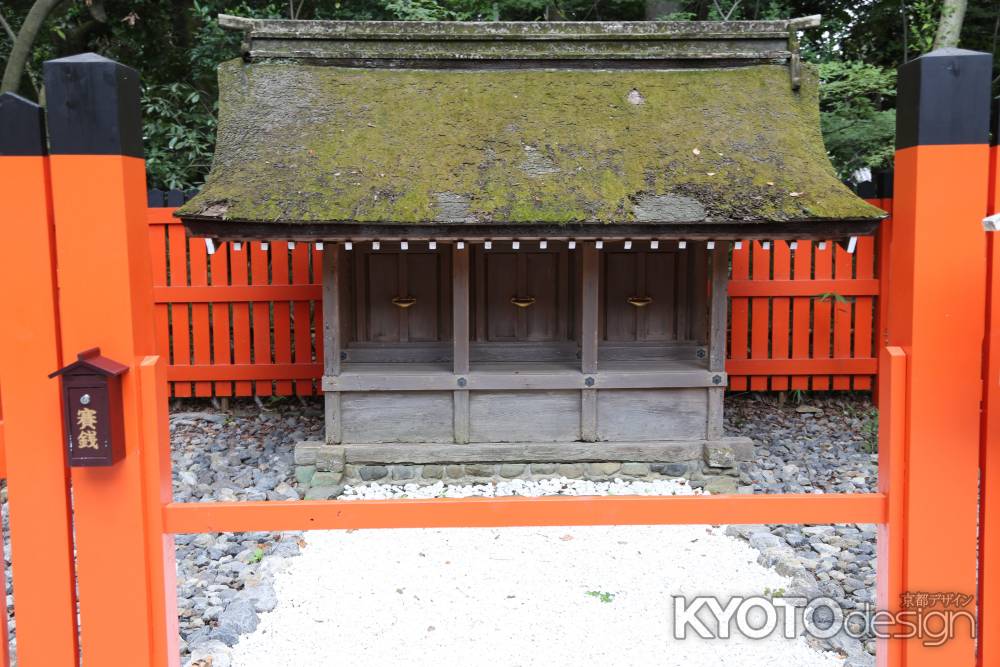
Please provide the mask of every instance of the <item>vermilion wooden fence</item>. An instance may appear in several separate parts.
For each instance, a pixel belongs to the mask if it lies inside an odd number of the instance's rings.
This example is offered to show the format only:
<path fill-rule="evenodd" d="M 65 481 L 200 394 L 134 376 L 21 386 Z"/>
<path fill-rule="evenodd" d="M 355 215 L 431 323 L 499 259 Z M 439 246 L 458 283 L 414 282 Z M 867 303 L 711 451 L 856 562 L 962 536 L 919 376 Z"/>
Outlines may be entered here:
<path fill-rule="evenodd" d="M 876 302 L 880 289 L 876 273 L 876 239 L 859 238 L 854 254 L 833 243 L 796 242 L 744 243 L 733 252 L 730 288 L 730 344 L 726 367 L 733 390 L 870 390 L 877 371 L 875 340 Z"/>
<path fill-rule="evenodd" d="M 314 334 L 321 329 L 320 253 L 311 245 L 301 244 L 290 250 L 287 243 L 247 243 L 238 250 L 230 243 L 209 257 L 203 240 L 187 240 L 183 227 L 171 215 L 173 208 L 149 208 L 149 226 L 152 255 L 157 337 L 161 355 L 170 361 L 168 374 L 174 397 L 306 395 L 315 393 L 322 370 L 322 337 Z"/>
<path fill-rule="evenodd" d="M 321 255 L 312 245 L 298 244 L 291 249 L 286 242 L 226 244 L 210 256 L 202 239 L 188 240 L 181 224 L 170 214 L 185 198 L 184 193 L 151 191 L 148 215 L 154 274 L 154 294 L 160 354 L 170 362 L 168 374 L 174 397 L 308 395 L 316 393 L 322 372 L 321 299 L 320 275 Z M 733 251 L 730 290 L 730 345 L 727 368 L 732 390 L 871 390 L 877 371 L 875 336 L 880 288 L 875 238 L 860 238 L 853 254 L 833 243 L 791 242 L 743 242 Z"/>

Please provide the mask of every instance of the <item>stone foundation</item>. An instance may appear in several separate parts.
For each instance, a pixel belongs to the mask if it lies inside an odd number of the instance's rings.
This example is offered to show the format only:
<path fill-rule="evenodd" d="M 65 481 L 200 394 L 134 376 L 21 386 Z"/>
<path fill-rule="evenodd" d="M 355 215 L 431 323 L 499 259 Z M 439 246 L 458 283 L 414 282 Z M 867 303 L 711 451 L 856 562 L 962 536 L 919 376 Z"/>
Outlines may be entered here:
<path fill-rule="evenodd" d="M 703 488 L 712 493 L 738 493 L 739 464 L 752 458 L 753 450 L 751 441 L 743 438 L 734 438 L 716 442 L 688 443 L 676 449 L 676 456 L 664 456 L 670 461 L 600 460 L 563 461 L 512 460 L 494 461 L 386 462 L 356 459 L 371 459 L 371 446 L 331 445 L 310 441 L 297 443 L 294 454 L 296 479 L 306 490 L 306 499 L 324 499 L 339 496 L 345 484 L 376 482 L 382 484 L 430 484 L 440 481 L 453 484 L 472 484 L 516 479 L 535 480 L 557 477 L 603 481 L 617 479 L 664 479 L 685 478 L 694 488 Z"/>

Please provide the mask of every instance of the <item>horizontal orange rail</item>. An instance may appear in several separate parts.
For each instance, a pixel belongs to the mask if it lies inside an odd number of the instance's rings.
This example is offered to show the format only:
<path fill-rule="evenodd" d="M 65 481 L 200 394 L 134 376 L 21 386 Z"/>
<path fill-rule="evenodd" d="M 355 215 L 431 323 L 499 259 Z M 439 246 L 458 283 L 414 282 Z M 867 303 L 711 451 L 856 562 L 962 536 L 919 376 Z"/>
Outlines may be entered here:
<path fill-rule="evenodd" d="M 173 365 L 168 368 L 167 377 L 169 381 L 229 381 L 252 380 L 309 380 L 322 378 L 322 364 L 307 364 L 285 363 L 287 364 L 216 364 L 194 365 Z"/>
<path fill-rule="evenodd" d="M 730 280 L 729 285 L 729 297 L 819 297 L 827 295 L 852 296 L 874 296 L 879 294 L 879 281 L 875 279 L 813 280 L 753 280 L 746 279 L 742 280 Z"/>
<path fill-rule="evenodd" d="M 174 365 L 168 368 L 168 381 L 229 381 L 252 380 L 300 380 L 319 379 L 322 375 L 322 365 L 317 363 L 299 364 L 224 364 Z M 726 366 L 726 372 L 732 375 L 765 375 L 771 373 L 783 375 L 871 375 L 877 372 L 877 360 L 861 358 L 855 359 L 808 359 L 766 359 L 728 360 Z"/>
<path fill-rule="evenodd" d="M 177 224 L 181 224 L 181 221 L 172 215 L 176 209 L 167 207 L 151 207 L 147 209 L 147 224 L 152 225 Z"/>
<path fill-rule="evenodd" d="M 195 287 L 184 286 L 170 287 L 153 287 L 154 303 L 206 303 L 239 302 L 296 301 L 319 301 L 322 297 L 321 285 L 308 285 L 270 285 L 248 286 L 217 286 Z"/>
<path fill-rule="evenodd" d="M 883 494 L 808 494 L 677 496 L 510 497 L 495 498 L 333 501 L 189 503 L 170 503 L 163 508 L 165 532 L 173 533 L 400 528 L 698 524 L 782 524 L 885 523 L 889 498 Z"/>
<path fill-rule="evenodd" d="M 765 359 L 726 360 L 726 372 L 732 375 L 874 375 L 879 367 L 875 358 L 837 358 L 825 359 L 811 358 L 789 359 Z"/>

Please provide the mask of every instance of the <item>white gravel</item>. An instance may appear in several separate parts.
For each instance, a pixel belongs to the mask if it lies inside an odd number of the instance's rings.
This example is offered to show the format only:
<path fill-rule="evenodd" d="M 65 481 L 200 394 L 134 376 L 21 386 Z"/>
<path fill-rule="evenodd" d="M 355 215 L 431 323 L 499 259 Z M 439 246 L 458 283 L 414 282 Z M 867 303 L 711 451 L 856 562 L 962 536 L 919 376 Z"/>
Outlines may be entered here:
<path fill-rule="evenodd" d="M 242 638 L 229 655 L 216 657 L 215 666 L 231 661 L 233 667 L 325 665 L 377 666 L 504 665 L 640 665 L 699 667 L 839 667 L 844 661 L 835 654 L 815 651 L 801 638 L 702 640 L 691 636 L 682 642 L 671 637 L 672 595 L 759 595 L 787 587 L 790 580 L 756 564 L 757 554 L 747 543 L 725 535 L 724 526 L 601 526 L 540 528 L 363 530 L 306 533 L 301 557 L 278 563 L 274 585 L 279 603 L 274 611 L 262 614 L 257 630 Z M 616 492 L 651 490 L 635 483 L 612 484 Z M 387 488 L 353 490 L 354 497 L 369 493 L 382 498 Z M 666 493 L 692 493 L 690 487 L 674 482 Z M 559 481 L 552 489 L 574 487 Z"/>
<path fill-rule="evenodd" d="M 446 485 L 442 482 L 422 486 L 417 484 L 395 485 L 373 483 L 355 486 L 347 485 L 338 500 L 346 501 L 355 500 L 422 498 L 445 497 L 449 498 L 527 496 L 533 497 L 558 495 L 575 496 L 618 495 L 665 496 L 680 495 L 701 495 L 703 490 L 691 488 L 686 480 L 676 479 L 645 481 L 641 480 L 625 481 L 619 479 L 598 482 L 560 477 L 535 481 L 516 479 L 501 482 L 464 485 Z"/>

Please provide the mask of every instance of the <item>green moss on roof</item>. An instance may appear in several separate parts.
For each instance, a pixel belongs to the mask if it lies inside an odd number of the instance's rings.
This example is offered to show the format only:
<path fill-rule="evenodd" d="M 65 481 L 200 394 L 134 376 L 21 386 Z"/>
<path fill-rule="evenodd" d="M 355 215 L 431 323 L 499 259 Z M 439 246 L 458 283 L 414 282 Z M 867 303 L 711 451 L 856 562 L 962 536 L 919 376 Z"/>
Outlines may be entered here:
<path fill-rule="evenodd" d="M 881 218 L 881 214 L 840 183 L 827 158 L 819 129 L 816 76 L 807 67 L 800 91 L 791 90 L 787 66 L 761 65 L 729 69 L 653 70 L 419 70 L 347 68 L 275 62 L 249 64 L 233 60 L 220 66 L 220 123 L 215 161 L 205 188 L 179 211 L 180 216 L 256 222 L 491 222 L 495 223 L 768 222 Z"/>

